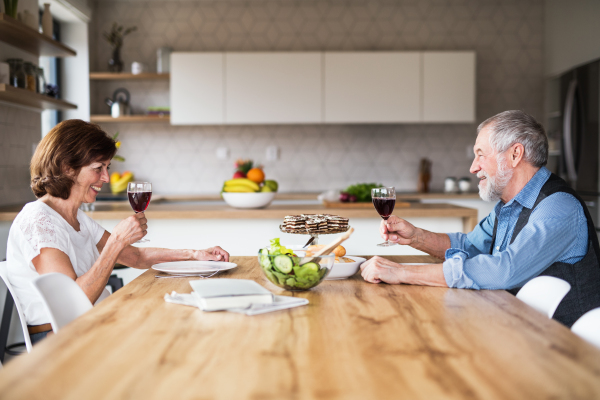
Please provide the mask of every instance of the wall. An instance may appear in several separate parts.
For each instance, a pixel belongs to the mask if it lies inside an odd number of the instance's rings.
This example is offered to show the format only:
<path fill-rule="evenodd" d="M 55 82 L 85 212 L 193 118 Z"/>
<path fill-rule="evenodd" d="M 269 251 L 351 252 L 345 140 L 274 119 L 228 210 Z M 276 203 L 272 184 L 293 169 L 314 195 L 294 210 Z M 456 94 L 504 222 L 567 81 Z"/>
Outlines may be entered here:
<path fill-rule="evenodd" d="M 110 49 L 100 35 L 116 21 L 127 26 L 137 25 L 138 30 L 125 39 L 123 55 L 128 70 L 132 61 L 140 61 L 155 69 L 157 48 L 169 45 L 177 51 L 232 51 L 475 50 L 477 54 L 477 121 L 508 109 L 522 109 L 539 118 L 542 114 L 542 88 L 543 0 L 414 0 L 332 1 L 318 0 L 260 1 L 108 1 L 95 1 L 91 40 L 91 68 L 96 71 L 105 71 Z M 116 170 L 130 169 L 141 179 L 153 180 L 156 193 L 215 193 L 231 174 L 235 158 L 265 159 L 265 146 L 276 145 L 281 148 L 281 160 L 266 164 L 266 176 L 279 180 L 283 191 L 320 190 L 345 186 L 355 181 L 376 181 L 405 190 L 415 190 L 419 158 L 428 156 L 433 162 L 432 189 L 441 190 L 444 176 L 467 176 L 471 160 L 466 150 L 474 144 L 476 124 L 379 125 L 227 126 L 173 127 L 166 124 L 104 124 L 109 133 L 120 132 L 124 144 L 119 153 L 127 158 L 125 164 L 113 163 Z M 131 90 L 134 110 L 141 111 L 148 106 L 168 105 L 168 83 L 164 82 L 92 83 L 92 114 L 109 112 L 103 101 L 116 87 L 123 86 Z M 217 161 L 215 155 L 217 147 L 229 147 L 231 160 Z"/>
<path fill-rule="evenodd" d="M 33 148 L 41 139 L 40 113 L 23 108 L 0 104 L 0 205 L 18 204 L 35 199 L 29 187 L 29 162 L 33 153 Z"/>
<path fill-rule="evenodd" d="M 596 0 L 545 0 L 544 47 L 544 64 L 546 76 L 555 76 L 576 66 L 600 58 L 600 7 L 600 2 Z"/>

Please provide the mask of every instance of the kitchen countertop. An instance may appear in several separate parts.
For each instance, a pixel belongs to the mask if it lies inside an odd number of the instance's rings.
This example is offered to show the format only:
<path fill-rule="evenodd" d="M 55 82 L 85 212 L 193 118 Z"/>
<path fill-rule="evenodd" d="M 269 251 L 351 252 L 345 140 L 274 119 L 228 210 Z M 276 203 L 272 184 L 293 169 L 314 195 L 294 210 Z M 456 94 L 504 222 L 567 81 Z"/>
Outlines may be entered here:
<path fill-rule="evenodd" d="M 263 209 L 237 209 L 227 206 L 223 201 L 193 201 L 189 198 L 176 201 L 172 198 L 168 200 L 159 198 L 152 200 L 146 214 L 149 219 L 282 219 L 287 215 L 294 214 L 313 214 L 326 213 L 344 216 L 348 218 L 380 218 L 374 208 L 360 208 L 356 209 L 342 208 L 327 208 L 315 201 L 306 200 L 290 201 L 286 204 L 275 204 Z M 412 202 L 409 207 L 397 207 L 393 213 L 403 218 L 461 218 L 466 232 L 472 230 L 478 222 L 477 210 L 448 204 L 425 204 L 417 202 Z M 131 215 L 132 211 L 128 202 L 122 201 L 95 202 L 95 210 L 86 213 L 95 220 L 123 219 Z M 0 221 L 12 221 L 21 209 L 22 205 L 0 207 Z M 285 195 L 279 197 L 279 202 L 285 203 Z"/>

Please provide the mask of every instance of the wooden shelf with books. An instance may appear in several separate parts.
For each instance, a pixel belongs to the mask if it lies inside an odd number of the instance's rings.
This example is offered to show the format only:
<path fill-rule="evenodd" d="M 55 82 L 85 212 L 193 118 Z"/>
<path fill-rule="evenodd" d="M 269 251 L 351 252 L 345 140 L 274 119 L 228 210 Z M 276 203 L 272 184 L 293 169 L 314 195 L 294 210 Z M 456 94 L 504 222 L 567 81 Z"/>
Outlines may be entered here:
<path fill-rule="evenodd" d="M 141 73 L 139 74 L 125 73 L 97 72 L 90 72 L 90 80 L 170 80 L 170 73 Z"/>
<path fill-rule="evenodd" d="M 146 115 L 130 115 L 114 118 L 110 115 L 91 115 L 89 121 L 99 123 L 133 123 L 156 122 L 170 122 L 170 116 Z"/>
<path fill-rule="evenodd" d="M 55 109 L 60 110 L 77 109 L 77 105 L 70 103 L 66 101 L 40 94 L 24 89 L 15 87 L 5 84 L 0 84 L 0 101 L 40 109 Z"/>
<path fill-rule="evenodd" d="M 76 51 L 65 45 L 35 30 L 19 21 L 14 19 L 3 13 L 0 13 L 0 41 L 1 41 L 37 56 L 42 56 L 63 57 L 76 56 Z"/>

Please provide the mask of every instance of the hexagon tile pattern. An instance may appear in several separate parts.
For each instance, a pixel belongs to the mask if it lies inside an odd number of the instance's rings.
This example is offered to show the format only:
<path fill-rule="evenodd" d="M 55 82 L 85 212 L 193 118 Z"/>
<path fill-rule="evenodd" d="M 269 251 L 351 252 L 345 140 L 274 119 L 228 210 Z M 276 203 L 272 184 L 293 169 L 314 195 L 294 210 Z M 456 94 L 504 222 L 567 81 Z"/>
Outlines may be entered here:
<path fill-rule="evenodd" d="M 282 51 L 475 50 L 477 54 L 477 121 L 508 109 L 522 109 L 541 119 L 543 87 L 542 50 L 543 26 L 543 0 L 252 0 L 185 1 L 98 0 L 95 5 L 91 37 L 91 66 L 94 71 L 105 71 L 110 49 L 100 36 L 115 21 L 125 25 L 138 25 L 138 31 L 125 38 L 123 55 L 126 65 L 139 60 L 154 69 L 157 48 L 168 46 L 178 51 Z M 124 165 L 114 165 L 118 169 L 132 169 L 140 179 L 151 179 L 158 193 L 214 193 L 220 190 L 222 182 L 231 175 L 235 158 L 252 158 L 265 164 L 267 177 L 279 180 L 283 191 L 312 191 L 343 187 L 356 181 L 376 181 L 408 191 L 416 188 L 418 162 L 421 157 L 429 157 L 433 162 L 432 189 L 441 190 L 445 176 L 468 176 L 470 161 L 466 150 L 474 143 L 476 126 L 471 124 L 375 125 L 296 125 L 172 127 L 166 124 L 105 124 L 105 129 L 122 133 L 123 146 L 120 152 L 128 159 Z M 118 86 L 127 86 L 131 91 L 134 110 L 142 110 L 150 105 L 168 105 L 168 84 L 164 82 L 93 82 L 92 87 L 92 113 L 108 113 L 103 101 Z M 265 163 L 265 147 L 274 144 L 281 149 L 279 161 Z M 215 159 L 217 147 L 229 147 L 231 158 L 225 162 Z"/>

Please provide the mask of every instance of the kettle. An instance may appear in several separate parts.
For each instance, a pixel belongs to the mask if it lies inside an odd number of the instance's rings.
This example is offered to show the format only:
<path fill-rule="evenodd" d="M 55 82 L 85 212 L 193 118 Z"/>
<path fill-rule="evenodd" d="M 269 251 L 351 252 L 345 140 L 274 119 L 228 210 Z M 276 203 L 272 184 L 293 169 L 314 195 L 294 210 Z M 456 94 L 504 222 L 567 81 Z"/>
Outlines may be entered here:
<path fill-rule="evenodd" d="M 126 115 L 130 115 L 130 107 L 129 103 L 130 99 L 130 94 L 127 89 L 123 88 L 117 88 L 113 94 L 113 99 L 107 98 L 105 100 L 106 104 L 111 107 L 111 117 L 116 118 Z"/>

